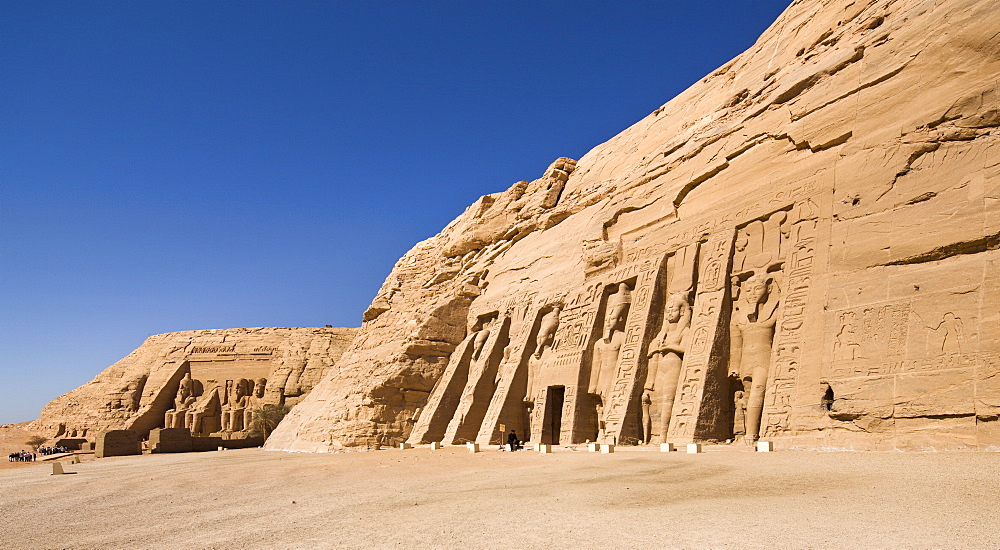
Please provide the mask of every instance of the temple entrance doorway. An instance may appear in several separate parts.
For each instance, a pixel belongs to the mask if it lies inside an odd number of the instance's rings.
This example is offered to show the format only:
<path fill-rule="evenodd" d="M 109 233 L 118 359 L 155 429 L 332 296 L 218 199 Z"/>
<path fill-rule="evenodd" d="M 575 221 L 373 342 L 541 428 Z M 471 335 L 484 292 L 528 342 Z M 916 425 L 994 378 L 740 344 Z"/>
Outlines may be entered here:
<path fill-rule="evenodd" d="M 542 432 L 541 443 L 556 445 L 560 443 L 560 436 L 562 420 L 562 413 L 565 396 L 565 386 L 548 386 L 547 391 Z"/>

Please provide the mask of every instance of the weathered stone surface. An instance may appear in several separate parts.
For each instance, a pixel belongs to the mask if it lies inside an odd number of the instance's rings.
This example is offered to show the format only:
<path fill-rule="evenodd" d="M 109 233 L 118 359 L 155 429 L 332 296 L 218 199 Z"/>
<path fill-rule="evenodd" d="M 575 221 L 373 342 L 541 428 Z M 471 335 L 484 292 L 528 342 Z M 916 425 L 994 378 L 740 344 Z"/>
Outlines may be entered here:
<path fill-rule="evenodd" d="M 93 439 L 99 430 L 129 429 L 144 437 L 154 428 L 186 428 L 199 436 L 215 432 L 246 435 L 255 408 L 265 405 L 293 405 L 303 398 L 333 366 L 358 329 L 332 328 L 242 328 L 176 332 L 151 336 L 136 350 L 102 372 L 89 383 L 50 402 L 32 425 L 34 430 L 52 437 L 76 437 Z"/>
<path fill-rule="evenodd" d="M 192 437 L 188 429 L 184 428 L 158 428 L 150 431 L 149 438 L 149 448 L 151 453 L 168 453 L 189 452 L 193 452 L 193 446 Z"/>
<path fill-rule="evenodd" d="M 267 448 L 313 451 L 356 445 L 470 441 L 499 444 L 506 425 L 526 440 L 547 444 L 596 441 L 608 444 L 746 440 L 762 437 L 788 445 L 872 448 L 979 447 L 999 446 L 1000 389 L 1000 130 L 998 9 L 987 0 L 795 1 L 753 47 L 577 162 L 560 158 L 539 178 L 481 198 L 435 237 L 419 243 L 398 262 L 364 316 L 363 327 L 340 361 L 269 438 Z"/>
<path fill-rule="evenodd" d="M 107 457 L 135 455 L 141 454 L 141 443 L 139 438 L 139 434 L 131 430 L 103 430 L 96 435 L 95 458 L 103 458 Z"/>

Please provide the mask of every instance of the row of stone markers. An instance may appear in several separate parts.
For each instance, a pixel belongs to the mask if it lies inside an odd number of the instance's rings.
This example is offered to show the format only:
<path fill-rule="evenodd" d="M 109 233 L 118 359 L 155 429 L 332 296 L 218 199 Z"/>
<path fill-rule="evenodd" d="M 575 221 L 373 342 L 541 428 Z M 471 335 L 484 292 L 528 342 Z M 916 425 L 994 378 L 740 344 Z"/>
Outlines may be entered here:
<path fill-rule="evenodd" d="M 615 452 L 615 445 L 611 444 L 588 443 L 588 452 L 599 452 L 603 454 L 611 454 Z M 756 452 L 774 452 L 774 447 L 773 442 L 769 441 L 757 441 L 756 446 Z M 698 454 L 703 452 L 702 444 L 698 443 L 691 443 L 686 445 L 686 450 L 688 454 Z M 548 454 L 552 453 L 552 444 L 534 444 L 534 450 L 542 454 Z M 660 446 L 660 452 L 671 452 L 676 451 L 674 443 L 662 443 Z M 480 453 L 480 446 L 478 443 L 470 442 L 465 444 L 466 448 L 472 453 Z M 404 442 L 399 444 L 399 449 L 404 450 L 413 448 L 411 443 Z M 442 448 L 441 442 L 432 442 L 429 447 L 433 450 L 437 450 Z M 513 451 L 510 445 L 506 444 L 506 450 Z"/>

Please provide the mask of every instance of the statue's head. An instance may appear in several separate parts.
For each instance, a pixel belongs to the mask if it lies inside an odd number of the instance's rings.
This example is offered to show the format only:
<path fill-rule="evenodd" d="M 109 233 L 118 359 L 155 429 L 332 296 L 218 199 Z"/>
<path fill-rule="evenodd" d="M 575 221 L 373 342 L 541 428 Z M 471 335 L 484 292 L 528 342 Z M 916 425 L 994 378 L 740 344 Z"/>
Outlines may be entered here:
<path fill-rule="evenodd" d="M 234 389 L 235 395 L 237 399 L 247 396 L 249 394 L 249 390 L 250 380 L 240 378 L 236 383 Z"/>
<path fill-rule="evenodd" d="M 753 304 L 760 304 L 765 302 L 768 297 L 772 278 L 767 275 L 753 275 L 747 280 L 745 285 L 748 293 L 748 301 Z"/>
<path fill-rule="evenodd" d="M 684 293 L 673 293 L 668 299 L 666 306 L 666 321 L 669 323 L 675 323 L 679 321 L 689 307 L 686 297 Z"/>
<path fill-rule="evenodd" d="M 260 378 L 256 380 L 254 388 L 254 395 L 258 398 L 263 398 L 267 381 L 266 378 Z"/>

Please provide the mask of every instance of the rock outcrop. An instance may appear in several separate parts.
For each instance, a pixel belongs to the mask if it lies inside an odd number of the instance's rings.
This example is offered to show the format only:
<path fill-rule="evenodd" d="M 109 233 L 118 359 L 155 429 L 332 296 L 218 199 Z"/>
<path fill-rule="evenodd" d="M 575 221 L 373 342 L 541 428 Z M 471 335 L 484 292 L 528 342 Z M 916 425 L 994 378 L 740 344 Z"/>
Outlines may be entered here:
<path fill-rule="evenodd" d="M 265 405 L 291 406 L 298 402 L 326 375 L 335 368 L 337 360 L 352 340 L 357 329 L 345 328 L 241 328 L 175 332 L 151 336 L 137 349 L 99 374 L 94 380 L 50 402 L 32 425 L 32 430 L 50 437 L 79 437 L 95 439 L 98 432 L 106 430 L 131 430 L 144 437 L 152 429 L 161 427 L 188 428 L 195 434 L 223 433 L 232 438 L 248 431 L 254 410 Z"/>
<path fill-rule="evenodd" d="M 745 52 L 577 162 L 561 157 L 538 179 L 480 199 L 435 237 L 419 243 L 399 261 L 364 315 L 364 324 L 344 355 L 269 438 L 266 448 L 311 451 L 402 440 L 498 443 L 507 429 L 538 443 L 571 443 L 595 440 L 634 443 L 776 439 L 800 445 L 866 448 L 986 448 L 1000 444 L 1000 99 L 1000 10 L 988 0 L 798 0 Z M 116 375 L 102 394 L 128 387 L 131 379 Z"/>

